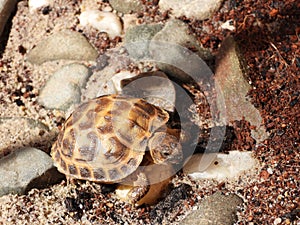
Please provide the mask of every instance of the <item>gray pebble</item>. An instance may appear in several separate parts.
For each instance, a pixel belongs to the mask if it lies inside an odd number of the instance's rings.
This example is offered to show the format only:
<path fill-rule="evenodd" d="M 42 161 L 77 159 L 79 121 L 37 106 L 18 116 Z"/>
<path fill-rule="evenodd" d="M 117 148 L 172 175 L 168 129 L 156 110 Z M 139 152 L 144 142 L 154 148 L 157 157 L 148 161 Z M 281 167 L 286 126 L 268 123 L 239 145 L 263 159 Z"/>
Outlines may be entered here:
<path fill-rule="evenodd" d="M 36 64 L 41 64 L 48 61 L 59 60 L 63 59 L 68 60 L 79 60 L 92 61 L 96 60 L 98 54 L 96 50 L 91 46 L 84 36 L 77 32 L 67 30 L 61 31 L 53 34 L 39 43 L 29 52 L 27 56 L 27 60 L 31 63 Z"/>
<path fill-rule="evenodd" d="M 41 91 L 39 95 L 38 102 L 47 108 L 52 109 L 58 109 L 66 111 L 71 105 L 75 104 L 80 102 L 81 94 L 81 90 L 86 84 L 87 80 L 90 75 L 89 69 L 85 66 L 81 64 L 69 64 L 56 71 L 47 82 Z"/>
<path fill-rule="evenodd" d="M 53 168 L 53 162 L 50 156 L 37 148 L 23 148 L 16 151 L 5 157 L 0 160 L 0 196 L 2 196 L 10 193 L 15 194 L 24 194 L 29 188 L 38 187 L 44 187 L 48 184 L 56 182 L 62 178 Z"/>
<path fill-rule="evenodd" d="M 45 84 L 47 85 L 42 91 L 39 97 L 38 102 L 42 105 L 49 109 L 58 109 L 66 111 L 72 105 L 80 102 L 80 95 L 81 97 L 80 89 L 78 86 L 71 83 L 65 83 L 57 82 L 55 86 L 50 86 L 50 84 Z"/>
<path fill-rule="evenodd" d="M 222 0 L 176 0 L 169 1 L 171 0 L 160 0 L 159 2 L 159 6 L 162 11 L 166 11 L 169 10 L 171 15 L 171 16 L 176 17 L 186 16 L 188 18 L 194 18 L 200 20 L 204 20 L 210 18 L 213 14 L 220 6 L 222 2 Z"/>
<path fill-rule="evenodd" d="M 140 60 L 144 58 L 149 56 L 148 49 L 149 43 L 153 36 L 162 29 L 162 25 L 158 24 L 154 24 L 150 25 L 146 24 L 147 25 L 139 25 L 128 29 L 126 33 L 125 34 L 125 46 L 130 56 L 135 59 Z"/>
<path fill-rule="evenodd" d="M 136 0 L 109 0 L 110 5 L 116 10 L 119 12 L 127 14 L 128 13 L 137 12 L 141 12 L 143 10 L 143 6 L 141 2 L 142 1 Z"/>
<path fill-rule="evenodd" d="M 122 93 L 126 95 L 132 96 L 140 98 L 144 98 L 148 102 L 165 109 L 169 111 L 174 111 L 175 102 L 176 98 L 175 88 L 173 83 L 163 72 L 157 71 L 153 71 L 155 72 L 150 72 L 142 73 L 135 77 L 127 79 L 122 80 L 121 83 L 123 87 Z"/>
<path fill-rule="evenodd" d="M 190 34 L 188 25 L 181 21 L 182 20 L 174 19 L 170 19 L 165 25 L 158 33 L 156 33 L 152 40 L 153 41 L 170 43 L 175 44 L 177 44 L 183 47 L 190 49 L 194 49 L 195 52 L 203 59 L 209 59 L 213 56 L 212 55 L 208 50 L 199 45 L 199 43 L 194 35 Z"/>
<path fill-rule="evenodd" d="M 189 81 L 193 77 L 208 76 L 212 74 L 208 69 L 207 65 L 202 63 L 202 59 L 209 59 L 212 57 L 210 52 L 199 45 L 196 39 L 192 34 L 188 34 L 188 26 L 183 22 L 179 20 L 173 20 L 168 21 L 163 29 L 156 34 L 151 41 L 149 47 L 149 51 L 152 59 L 154 59 L 160 69 L 169 75 L 177 78 L 182 81 Z M 197 51 L 194 53 L 188 49 L 194 49 Z"/>
<path fill-rule="evenodd" d="M 237 207 L 243 203 L 243 200 L 235 194 L 224 195 L 224 194 L 220 192 L 216 192 L 216 193 L 206 198 L 199 203 L 199 208 L 188 215 L 181 223 L 183 225 L 233 225 L 237 218 L 236 214 Z"/>
<path fill-rule="evenodd" d="M 222 44 L 218 55 L 217 56 L 216 64 L 217 66 L 215 74 L 215 81 L 218 85 L 217 86 L 219 89 L 219 96 L 221 96 L 225 99 L 218 97 L 218 108 L 220 112 L 220 117 L 228 124 L 232 121 L 238 120 L 242 120 L 243 117 L 253 125 L 257 128 L 251 132 L 252 136 L 257 142 L 261 142 L 266 139 L 268 135 L 262 123 L 262 118 L 259 111 L 255 108 L 247 98 L 247 94 L 251 87 L 247 80 L 244 77 L 245 66 L 242 58 L 237 44 L 232 37 L 228 37 Z"/>

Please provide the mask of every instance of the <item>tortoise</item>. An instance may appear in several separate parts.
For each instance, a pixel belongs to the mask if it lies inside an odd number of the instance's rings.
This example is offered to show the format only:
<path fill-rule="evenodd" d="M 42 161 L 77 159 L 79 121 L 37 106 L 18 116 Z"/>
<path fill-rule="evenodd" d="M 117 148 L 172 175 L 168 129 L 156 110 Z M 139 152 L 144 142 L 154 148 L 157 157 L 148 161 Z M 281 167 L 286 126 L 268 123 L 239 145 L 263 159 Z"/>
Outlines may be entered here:
<path fill-rule="evenodd" d="M 183 157 L 182 150 L 177 131 L 166 126 L 169 119 L 169 115 L 167 111 L 149 103 L 142 99 L 114 94 L 102 96 L 88 101 L 79 106 L 69 117 L 65 122 L 61 132 L 52 147 L 51 154 L 55 165 L 61 173 L 64 173 L 68 179 L 72 179 L 87 180 L 102 183 L 120 183 L 127 179 L 132 181 L 132 187 L 127 196 L 129 202 L 135 204 L 145 196 L 149 190 L 151 185 L 147 176 L 141 168 L 151 164 L 167 165 L 180 163 Z"/>

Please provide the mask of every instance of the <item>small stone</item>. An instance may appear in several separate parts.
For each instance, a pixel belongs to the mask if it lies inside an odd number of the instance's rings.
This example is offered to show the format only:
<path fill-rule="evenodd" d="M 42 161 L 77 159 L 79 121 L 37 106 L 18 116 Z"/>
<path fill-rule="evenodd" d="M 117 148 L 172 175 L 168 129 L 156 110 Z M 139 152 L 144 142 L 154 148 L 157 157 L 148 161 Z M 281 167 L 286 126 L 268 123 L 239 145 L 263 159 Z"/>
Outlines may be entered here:
<path fill-rule="evenodd" d="M 196 37 L 191 34 L 189 34 L 189 26 L 180 20 L 176 19 L 170 19 L 165 25 L 162 30 L 161 30 L 157 33 L 155 35 L 152 40 L 154 42 L 164 42 L 168 43 L 177 44 L 188 49 L 192 49 L 196 50 L 197 54 L 203 59 L 210 59 L 212 56 L 209 50 L 205 49 L 201 46 L 199 44 L 196 38 Z"/>
<path fill-rule="evenodd" d="M 47 108 L 52 109 L 58 109 L 66 111 L 71 105 L 75 104 L 80 102 L 81 96 L 81 90 L 86 84 L 87 80 L 90 75 L 90 73 L 87 67 L 81 64 L 72 64 L 65 66 L 60 69 L 53 74 L 42 89 L 39 95 L 38 102 Z"/>
<path fill-rule="evenodd" d="M 159 6 L 160 10 L 165 11 L 170 11 L 172 16 L 174 17 L 178 17 L 185 16 L 188 18 L 192 18 L 200 20 L 204 20 L 210 18 L 213 14 L 220 6 L 222 2 L 222 0 L 171 0 L 173 1 L 167 0 L 160 0 L 159 2 Z"/>
<path fill-rule="evenodd" d="M 64 30 L 53 34 L 39 43 L 29 52 L 27 56 L 27 60 L 31 63 L 36 64 L 41 64 L 48 61 L 59 60 L 63 59 L 68 60 L 78 60 L 95 61 L 98 54 L 96 50 L 91 46 L 84 36 L 83 37 L 80 33 L 68 30 Z"/>
<path fill-rule="evenodd" d="M 235 26 L 233 24 L 233 20 L 228 20 L 222 24 L 221 27 L 222 29 L 226 29 L 232 31 L 236 30 L 235 29 Z"/>
<path fill-rule="evenodd" d="M 270 174 L 273 174 L 273 172 L 272 168 L 268 167 L 270 168 L 267 168 L 267 172 Z"/>
<path fill-rule="evenodd" d="M 115 205 L 114 204 L 109 202 L 105 204 L 110 208 L 111 208 Z"/>
<path fill-rule="evenodd" d="M 11 14 L 16 6 L 17 2 L 17 0 L 0 0 L 0 33 L 0 37 L 2 33 L 8 19 Z"/>
<path fill-rule="evenodd" d="M 131 13 L 137 13 L 142 11 L 143 10 L 143 6 L 140 0 L 109 0 L 109 2 L 113 8 L 119 12 L 126 14 Z"/>
<path fill-rule="evenodd" d="M 44 186 L 58 182 L 62 178 L 56 170 L 53 170 L 53 162 L 50 156 L 37 148 L 23 148 L 16 151 L 5 157 L 0 160 L 0 196 L 2 196 L 10 193 L 15 194 L 23 194 L 31 188 L 36 187 L 40 187 Z M 39 182 L 42 180 L 44 182 Z"/>
<path fill-rule="evenodd" d="M 80 89 L 78 86 L 71 83 L 63 83 L 55 81 L 56 85 L 54 86 L 48 83 L 46 85 L 42 90 L 38 100 L 39 103 L 48 109 L 58 109 L 66 111 L 69 107 L 80 102 Z M 55 90 L 60 90 L 59 92 L 55 92 Z"/>
<path fill-rule="evenodd" d="M 150 25 L 147 24 L 143 25 L 139 25 L 128 29 L 125 35 L 125 46 L 130 56 L 135 59 L 139 60 L 149 56 L 148 48 L 150 40 L 152 39 L 154 35 L 162 29 L 162 25 L 158 24 L 154 24 Z"/>
<path fill-rule="evenodd" d="M 180 224 L 185 225 L 231 225 L 235 223 L 237 219 L 237 207 L 243 203 L 243 201 L 241 198 L 234 194 L 225 195 L 221 192 L 217 192 L 212 195 L 208 197 L 201 201 L 197 210 L 190 213 Z"/>
<path fill-rule="evenodd" d="M 217 103 L 221 120 L 228 125 L 232 121 L 246 119 L 253 126 L 257 128 L 251 131 L 251 136 L 259 143 L 266 139 L 268 135 L 265 128 L 262 123 L 262 118 L 258 109 L 256 109 L 246 97 L 251 87 L 245 78 L 246 74 L 244 74 L 245 67 L 237 45 L 233 38 L 234 37 L 229 37 L 223 42 L 216 60 L 217 69 L 216 67 L 215 80 L 218 96 Z"/>
<path fill-rule="evenodd" d="M 280 218 L 276 218 L 274 221 L 274 225 L 277 225 L 281 223 L 282 221 L 282 219 Z"/>
<path fill-rule="evenodd" d="M 85 65 L 81 64 L 73 63 L 74 64 L 69 64 L 64 66 L 55 73 L 53 75 L 53 79 L 57 79 L 62 78 L 64 81 L 73 83 L 80 87 L 80 88 L 85 87 L 87 80 L 91 74 L 89 70 Z"/>
<path fill-rule="evenodd" d="M 32 12 L 33 12 L 38 9 L 42 7 L 45 7 L 50 5 L 50 1 L 48 0 L 28 0 L 29 11 Z"/>
<path fill-rule="evenodd" d="M 187 25 L 183 22 L 176 19 L 174 19 L 167 22 L 161 31 L 155 34 L 151 41 L 149 46 L 149 50 L 151 58 L 157 62 L 157 66 L 163 71 L 169 75 L 177 78 L 182 81 L 190 81 L 192 76 L 196 81 L 195 77 L 206 77 L 212 74 L 208 69 L 207 65 L 199 61 L 202 59 L 206 60 L 211 58 L 212 56 L 209 50 L 204 49 L 203 47 L 198 44 L 198 42 L 194 36 L 188 33 L 189 29 Z M 195 49 L 197 52 L 193 52 L 188 49 Z"/>
<path fill-rule="evenodd" d="M 111 39 L 115 38 L 116 36 L 120 36 L 122 31 L 122 25 L 120 19 L 115 13 L 96 10 L 88 10 L 82 12 L 79 17 L 81 27 L 82 26 L 90 26 L 100 31 L 101 32 L 106 32 Z"/>
<path fill-rule="evenodd" d="M 183 172 L 188 175 L 195 180 L 200 179 L 215 179 L 219 181 L 223 181 L 229 179 L 234 180 L 238 180 L 240 176 L 246 173 L 250 173 L 250 171 L 256 169 L 259 165 L 257 160 L 253 157 L 251 152 L 229 151 L 229 154 L 218 153 L 218 154 L 209 153 L 203 154 L 196 154 L 191 157 L 185 165 L 183 169 Z M 209 160 L 211 164 L 207 167 L 204 167 L 204 165 L 208 165 L 207 160 Z M 212 154 L 212 157 L 207 156 Z"/>
<path fill-rule="evenodd" d="M 165 73 L 159 71 L 150 72 L 142 73 L 132 78 L 127 79 L 123 79 L 121 83 L 122 85 L 122 93 L 126 95 L 144 99 L 148 102 L 157 106 L 165 109 L 172 112 L 174 111 L 176 97 L 175 88 L 173 82 L 169 79 Z"/>

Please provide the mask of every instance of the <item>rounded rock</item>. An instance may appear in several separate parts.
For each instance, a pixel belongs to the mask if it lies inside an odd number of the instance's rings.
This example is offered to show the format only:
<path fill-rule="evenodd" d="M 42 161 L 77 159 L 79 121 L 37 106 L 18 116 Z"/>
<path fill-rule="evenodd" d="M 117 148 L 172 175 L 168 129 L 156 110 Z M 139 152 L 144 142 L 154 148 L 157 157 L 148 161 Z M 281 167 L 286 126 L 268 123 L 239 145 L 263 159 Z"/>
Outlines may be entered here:
<path fill-rule="evenodd" d="M 126 14 L 134 12 L 141 12 L 143 10 L 143 6 L 141 2 L 142 1 L 136 0 L 109 0 L 109 2 L 113 8 L 119 12 Z"/>
<path fill-rule="evenodd" d="M 70 64 L 63 67 L 54 73 L 42 89 L 39 95 L 38 102 L 47 108 L 52 109 L 60 109 L 66 111 L 72 104 L 80 103 L 81 92 L 81 88 L 85 86 L 88 78 L 90 75 L 89 69 L 85 66 L 81 64 Z M 58 93 L 57 90 L 61 90 Z"/>
<path fill-rule="evenodd" d="M 28 189 L 39 186 L 40 187 L 45 186 L 50 183 L 54 183 L 63 177 L 57 174 L 56 170 L 51 170 L 54 168 L 52 159 L 47 154 L 40 150 L 35 148 L 23 148 L 16 151 L 1 159 L 0 160 L 0 196 L 2 196 L 10 193 L 15 194 L 24 194 Z M 40 178 L 43 182 L 39 182 Z"/>
<path fill-rule="evenodd" d="M 111 39 L 113 39 L 116 37 L 121 35 L 122 31 L 122 25 L 120 19 L 115 13 L 96 10 L 86 10 L 88 11 L 83 11 L 79 17 L 81 27 L 82 26 L 90 26 L 100 31 L 101 32 L 106 32 Z"/>
<path fill-rule="evenodd" d="M 84 36 L 83 37 L 80 33 L 69 30 L 65 30 L 53 34 L 39 43 L 28 53 L 27 58 L 28 61 L 33 64 L 41 64 L 48 61 L 61 60 L 61 59 L 70 60 L 78 60 L 95 61 L 98 54 L 96 50 L 91 46 Z"/>

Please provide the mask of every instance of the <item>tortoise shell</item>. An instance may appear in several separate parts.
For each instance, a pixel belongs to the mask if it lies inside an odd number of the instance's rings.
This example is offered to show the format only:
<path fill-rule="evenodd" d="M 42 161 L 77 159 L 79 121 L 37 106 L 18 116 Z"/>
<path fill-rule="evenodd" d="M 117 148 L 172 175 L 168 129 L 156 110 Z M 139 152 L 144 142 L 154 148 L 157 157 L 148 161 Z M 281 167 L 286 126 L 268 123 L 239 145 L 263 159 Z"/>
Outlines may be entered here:
<path fill-rule="evenodd" d="M 51 154 L 59 171 L 71 178 L 110 183 L 116 182 L 126 177 L 134 172 L 138 167 L 142 161 L 146 150 L 149 139 L 156 130 L 167 123 L 169 116 L 167 112 L 149 103 L 142 99 L 126 97 L 118 95 L 106 95 L 89 101 L 79 106 L 70 116 L 66 121 L 58 137 L 57 141 L 53 145 Z"/>

